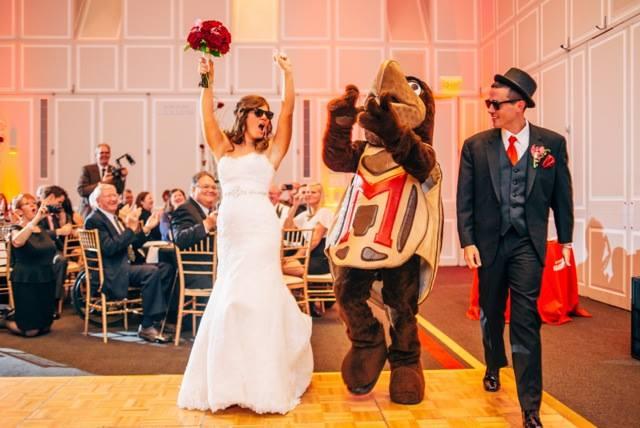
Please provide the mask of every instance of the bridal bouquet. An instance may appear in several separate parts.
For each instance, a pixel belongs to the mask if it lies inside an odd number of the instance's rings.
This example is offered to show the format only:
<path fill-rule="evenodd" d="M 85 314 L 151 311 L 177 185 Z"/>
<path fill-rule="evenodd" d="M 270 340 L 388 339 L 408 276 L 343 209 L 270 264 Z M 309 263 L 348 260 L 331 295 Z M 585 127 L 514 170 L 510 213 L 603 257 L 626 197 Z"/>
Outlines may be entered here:
<path fill-rule="evenodd" d="M 203 55 L 210 54 L 216 57 L 220 57 L 229 51 L 231 40 L 231 35 L 227 28 L 220 22 L 215 20 L 211 20 L 207 21 L 197 20 L 187 36 L 187 43 L 184 49 L 186 51 L 190 49 L 202 52 Z M 202 74 L 199 86 L 204 88 L 208 88 L 208 78 L 206 74 Z"/>

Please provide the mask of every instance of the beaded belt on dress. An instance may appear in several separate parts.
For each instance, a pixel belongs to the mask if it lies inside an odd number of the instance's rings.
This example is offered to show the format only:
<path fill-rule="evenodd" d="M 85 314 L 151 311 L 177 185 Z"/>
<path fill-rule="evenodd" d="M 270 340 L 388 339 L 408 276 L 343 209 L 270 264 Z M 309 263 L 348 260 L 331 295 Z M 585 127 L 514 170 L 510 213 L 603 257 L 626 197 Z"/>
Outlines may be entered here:
<path fill-rule="evenodd" d="M 223 197 L 236 197 L 250 195 L 257 195 L 266 196 L 268 192 L 264 191 L 247 189 L 237 188 L 238 187 L 225 191 L 223 191 Z"/>

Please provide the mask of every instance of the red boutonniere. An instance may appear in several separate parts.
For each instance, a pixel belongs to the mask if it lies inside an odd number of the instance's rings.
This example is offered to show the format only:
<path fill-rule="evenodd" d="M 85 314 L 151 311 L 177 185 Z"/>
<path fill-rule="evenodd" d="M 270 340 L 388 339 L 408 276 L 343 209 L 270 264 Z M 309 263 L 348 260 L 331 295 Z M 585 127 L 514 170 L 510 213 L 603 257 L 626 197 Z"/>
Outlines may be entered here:
<path fill-rule="evenodd" d="M 537 168 L 541 161 L 543 169 L 551 168 L 555 163 L 555 159 L 551 153 L 550 149 L 543 146 L 536 145 L 532 145 L 530 151 L 532 159 L 532 164 L 533 168 Z"/>

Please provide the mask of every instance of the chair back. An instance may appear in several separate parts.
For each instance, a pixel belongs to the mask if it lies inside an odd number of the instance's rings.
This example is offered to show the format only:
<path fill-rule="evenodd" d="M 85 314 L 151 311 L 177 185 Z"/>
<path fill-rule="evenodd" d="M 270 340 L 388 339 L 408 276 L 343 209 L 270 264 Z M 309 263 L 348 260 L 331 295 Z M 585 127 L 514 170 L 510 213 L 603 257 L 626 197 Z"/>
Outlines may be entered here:
<path fill-rule="evenodd" d="M 189 276 L 210 276 L 212 286 L 216 279 L 217 267 L 217 242 L 215 232 L 210 232 L 205 238 L 192 246 L 184 249 L 180 249 L 175 245 L 179 279 L 181 288 L 186 287 L 186 282 Z"/>
<path fill-rule="evenodd" d="M 208 299 L 211 295 L 217 272 L 217 243 L 215 232 L 210 232 L 204 239 L 189 248 L 181 249 L 175 246 L 179 285 L 178 310 L 174 343 L 175 347 L 179 345 L 182 329 L 183 316 L 192 315 L 192 336 L 196 336 L 196 317 L 203 315 Z M 204 288 L 187 288 L 187 281 L 189 277 L 196 278 L 204 278 L 211 286 Z"/>
<path fill-rule="evenodd" d="M 296 300 L 302 311 L 308 314 L 310 313 L 308 297 L 308 286 L 307 279 L 310 251 L 310 247 L 313 234 L 313 229 L 288 229 L 284 228 L 282 232 L 281 255 L 282 265 L 288 272 L 292 272 L 296 270 L 300 271 L 300 275 L 284 274 L 283 279 L 285 284 L 291 292 Z"/>
<path fill-rule="evenodd" d="M 87 282 L 88 289 L 91 289 L 91 279 L 98 278 L 98 291 L 102 291 L 102 287 L 104 283 L 104 274 L 102 261 L 102 257 L 98 232 L 96 229 L 90 230 L 78 229 L 78 235 L 82 251 L 82 255 L 84 262 L 85 278 Z"/>
<path fill-rule="evenodd" d="M 304 273 L 303 277 L 306 281 L 310 254 L 310 246 L 313 233 L 313 229 L 289 229 L 285 228 L 282 232 L 281 257 L 284 264 L 292 262 L 300 263 L 304 269 Z"/>
<path fill-rule="evenodd" d="M 63 256 L 69 261 L 73 261 L 79 264 L 83 261 L 82 250 L 79 236 L 72 234 L 68 234 L 70 235 L 65 236 L 63 246 Z"/>
<path fill-rule="evenodd" d="M 14 302 L 10 275 L 11 273 L 11 236 L 10 234 L 11 226 L 2 226 L 0 229 L 0 294 L 6 294 L 8 297 L 8 301 L 9 307 L 14 308 Z"/>

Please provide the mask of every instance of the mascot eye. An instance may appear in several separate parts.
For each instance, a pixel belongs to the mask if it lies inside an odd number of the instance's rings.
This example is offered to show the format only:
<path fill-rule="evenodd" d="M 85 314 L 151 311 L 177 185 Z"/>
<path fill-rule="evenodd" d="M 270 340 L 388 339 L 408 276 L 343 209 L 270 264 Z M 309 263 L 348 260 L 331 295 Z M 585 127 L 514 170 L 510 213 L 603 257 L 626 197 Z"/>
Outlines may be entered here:
<path fill-rule="evenodd" d="M 419 96 L 423 93 L 422 88 L 419 83 L 415 81 L 409 80 L 408 83 L 410 87 L 414 92 L 414 93 Z"/>

